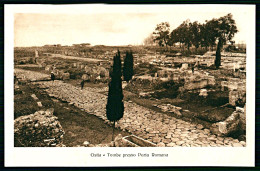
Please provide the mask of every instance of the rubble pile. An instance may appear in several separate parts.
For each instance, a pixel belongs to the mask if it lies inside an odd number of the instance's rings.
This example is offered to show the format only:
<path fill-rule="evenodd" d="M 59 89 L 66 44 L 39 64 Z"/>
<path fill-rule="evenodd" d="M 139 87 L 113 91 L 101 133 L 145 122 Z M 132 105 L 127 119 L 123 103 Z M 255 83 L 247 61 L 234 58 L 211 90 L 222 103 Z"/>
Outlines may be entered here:
<path fill-rule="evenodd" d="M 63 130 L 57 117 L 53 115 L 53 109 L 49 109 L 45 111 L 38 111 L 33 114 L 28 115 L 19 117 L 18 118 L 14 120 L 14 132 L 15 146 L 34 147 L 60 147 L 65 146 L 62 144 L 63 140 L 63 136 L 65 133 Z"/>

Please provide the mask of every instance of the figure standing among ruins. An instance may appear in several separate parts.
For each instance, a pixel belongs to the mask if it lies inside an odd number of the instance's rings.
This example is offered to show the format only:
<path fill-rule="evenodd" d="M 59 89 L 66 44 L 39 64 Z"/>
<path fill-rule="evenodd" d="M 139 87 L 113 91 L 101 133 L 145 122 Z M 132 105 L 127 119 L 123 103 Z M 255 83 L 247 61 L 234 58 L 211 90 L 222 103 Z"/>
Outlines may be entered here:
<path fill-rule="evenodd" d="M 53 72 L 51 72 L 51 79 L 54 83 L 55 77 L 55 76 Z"/>
<path fill-rule="evenodd" d="M 83 90 L 84 86 L 85 80 L 82 80 L 81 83 L 81 90 Z"/>
<path fill-rule="evenodd" d="M 191 70 L 192 68 L 192 73 L 194 73 L 194 65 L 192 63 L 192 67 Z"/>
<path fill-rule="evenodd" d="M 17 81 L 17 77 L 15 73 L 14 76 L 14 85 Z"/>
<path fill-rule="evenodd" d="M 196 61 L 195 66 L 194 64 L 194 68 L 197 67 L 195 68 L 199 69 L 199 61 Z"/>

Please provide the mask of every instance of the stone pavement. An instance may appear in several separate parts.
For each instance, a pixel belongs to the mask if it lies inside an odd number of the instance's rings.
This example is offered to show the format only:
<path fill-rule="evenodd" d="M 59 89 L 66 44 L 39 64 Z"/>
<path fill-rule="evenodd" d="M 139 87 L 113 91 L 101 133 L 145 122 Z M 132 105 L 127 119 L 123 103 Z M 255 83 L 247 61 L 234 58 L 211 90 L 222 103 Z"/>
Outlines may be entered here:
<path fill-rule="evenodd" d="M 116 123 L 116 127 L 130 132 L 147 140 L 151 141 L 161 147 L 167 146 L 172 147 L 180 146 L 187 147 L 224 147 L 222 146 L 231 147 L 241 147 L 246 146 L 246 142 L 231 138 L 232 137 L 221 137 L 211 134 L 210 129 L 204 129 L 202 125 L 197 125 L 160 113 L 138 105 L 134 103 L 124 101 L 125 110 L 123 118 Z M 93 114 L 105 121 L 103 122 L 110 124 L 106 117 L 106 111 L 107 96 L 96 92 L 92 92 L 87 86 L 83 91 L 78 87 L 67 84 L 62 81 L 55 80 L 54 82 L 50 81 L 35 82 L 32 84 L 37 84 L 40 88 L 44 88 L 50 96 L 69 103 L 70 105 L 74 105 L 90 114 Z M 32 79 L 39 79 L 46 78 L 46 74 L 37 73 L 30 71 L 19 70 L 14 70 L 18 76 L 23 75 L 26 79 L 30 79 L 34 76 L 36 77 Z"/>

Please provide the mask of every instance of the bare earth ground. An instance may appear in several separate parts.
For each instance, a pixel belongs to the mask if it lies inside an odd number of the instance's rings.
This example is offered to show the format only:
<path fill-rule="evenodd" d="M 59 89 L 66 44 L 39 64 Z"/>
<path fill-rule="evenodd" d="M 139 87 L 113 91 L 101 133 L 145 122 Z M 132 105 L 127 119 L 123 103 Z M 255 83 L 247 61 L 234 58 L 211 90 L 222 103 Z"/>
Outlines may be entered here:
<path fill-rule="evenodd" d="M 51 54 L 50 58 L 51 57 L 56 58 L 60 58 L 68 60 L 68 59 L 77 60 L 85 61 L 89 62 L 93 61 L 91 62 L 95 62 L 104 61 L 100 59 L 89 58 L 83 57 L 85 58 L 81 57 L 69 56 L 58 54 Z"/>

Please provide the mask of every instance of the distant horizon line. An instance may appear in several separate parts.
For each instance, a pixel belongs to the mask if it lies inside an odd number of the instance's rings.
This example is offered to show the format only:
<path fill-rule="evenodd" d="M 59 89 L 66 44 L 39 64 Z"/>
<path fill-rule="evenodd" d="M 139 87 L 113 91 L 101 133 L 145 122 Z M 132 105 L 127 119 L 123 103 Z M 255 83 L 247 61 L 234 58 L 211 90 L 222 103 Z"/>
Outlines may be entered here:
<path fill-rule="evenodd" d="M 70 45 L 66 44 L 62 44 L 56 43 L 58 44 L 51 44 L 39 45 L 23 46 L 13 46 L 16 47 L 37 47 L 52 46 L 56 45 L 65 46 L 69 46 L 85 44 L 85 45 L 88 43 L 78 43 L 68 44 Z M 91 43 L 88 45 L 86 46 L 139 46 L 144 44 L 128 44 L 114 45 L 98 44 L 91 44 Z"/>
<path fill-rule="evenodd" d="M 89 47 L 94 46 L 154 46 L 154 45 L 150 45 L 138 44 L 129 44 L 125 45 L 127 44 L 123 45 L 107 45 L 101 44 L 91 45 L 92 44 L 88 45 Z M 40 45 L 26 46 L 14 46 L 14 48 L 18 48 L 22 47 L 20 48 L 27 47 L 40 47 L 49 46 L 60 45 L 61 47 L 64 46 L 73 46 L 73 44 L 69 45 L 55 44 L 48 44 L 44 45 Z M 246 44 L 246 42 L 244 41 L 240 41 L 237 43 L 234 44 Z M 85 44 L 86 43 L 82 43 L 76 44 L 75 42 L 75 45 Z M 158 45 L 156 45 L 156 46 L 160 46 Z"/>
<path fill-rule="evenodd" d="M 90 45 L 87 47 L 100 46 L 144 46 L 141 44 L 137 45 Z M 25 47 L 43 47 L 46 45 L 37 46 L 39 45 L 35 46 L 37 45 L 33 46 L 14 46 L 14 48 Z M 70 47 L 74 45 L 62 45 L 59 47 L 69 46 Z M 54 44 L 52 45 L 48 45 L 51 46 L 56 45 Z"/>

